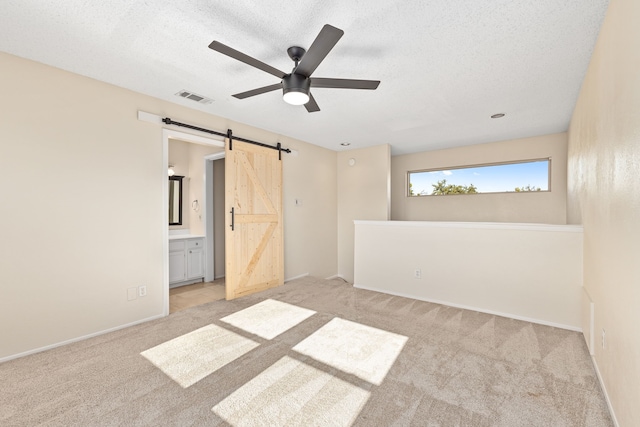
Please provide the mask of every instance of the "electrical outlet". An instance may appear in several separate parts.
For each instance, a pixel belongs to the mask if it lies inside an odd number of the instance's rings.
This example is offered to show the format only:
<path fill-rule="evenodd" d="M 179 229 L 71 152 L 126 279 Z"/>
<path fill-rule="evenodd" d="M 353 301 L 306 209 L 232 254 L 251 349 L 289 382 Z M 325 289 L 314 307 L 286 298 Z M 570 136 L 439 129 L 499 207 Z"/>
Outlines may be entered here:
<path fill-rule="evenodd" d="M 139 286 L 138 289 L 138 295 L 139 297 L 143 297 L 146 296 L 147 293 L 146 286 Z"/>
<path fill-rule="evenodd" d="M 133 287 L 134 288 L 128 288 L 127 291 L 127 299 L 128 301 L 135 300 L 137 297 L 137 288 Z"/>
<path fill-rule="evenodd" d="M 415 269 L 414 274 L 414 278 L 417 279 L 421 279 L 421 269 Z"/>
<path fill-rule="evenodd" d="M 602 329 L 601 337 L 602 341 L 602 349 L 605 349 L 606 342 L 605 331 L 606 330 Z"/>

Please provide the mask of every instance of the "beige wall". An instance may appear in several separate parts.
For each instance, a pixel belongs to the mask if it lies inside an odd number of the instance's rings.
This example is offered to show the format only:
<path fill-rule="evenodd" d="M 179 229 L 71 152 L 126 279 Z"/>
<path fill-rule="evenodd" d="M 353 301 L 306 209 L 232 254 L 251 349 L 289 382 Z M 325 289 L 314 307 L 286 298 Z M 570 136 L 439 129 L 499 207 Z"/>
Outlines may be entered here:
<path fill-rule="evenodd" d="M 11 184 L 3 187 L 0 223 L 4 226 L 0 251 L 0 360 L 45 347 L 161 315 L 163 310 L 163 231 L 167 226 L 163 219 L 163 186 L 167 178 L 163 157 L 162 126 L 137 120 L 137 111 L 141 110 L 221 131 L 231 127 L 236 135 L 269 143 L 280 142 L 298 150 L 298 156 L 284 158 L 285 278 L 307 273 L 324 277 L 337 273 L 336 238 L 336 153 L 299 141 L 284 138 L 272 133 L 143 95 L 0 52 L 0 94 L 0 156 L 5 176 L 12 177 Z M 127 302 L 127 288 L 147 285 L 147 296 Z M 309 195 L 306 211 L 291 208 L 297 194 Z"/>
<path fill-rule="evenodd" d="M 568 220 L 573 223 L 583 222 L 585 233 L 584 256 L 584 285 L 595 305 L 595 361 L 603 379 L 605 387 L 620 426 L 640 426 L 640 296 L 640 174 L 640 76 L 640 3 L 636 0 L 611 0 L 569 129 L 568 174 Z M 607 332 L 605 348 L 601 346 L 601 333 L 603 329 Z"/>
<path fill-rule="evenodd" d="M 354 220 L 389 220 L 390 146 L 385 144 L 375 147 L 338 152 L 337 160 L 338 209 L 337 214 L 338 226 L 338 271 L 341 277 L 350 282 L 354 281 Z M 356 162 L 352 166 L 348 163 L 351 158 Z"/>
<path fill-rule="evenodd" d="M 461 222 L 362 221 L 356 224 L 355 245 L 355 286 L 387 293 L 511 317 L 576 330 L 580 329 L 580 319 L 582 272 L 582 227 L 562 225 L 465 223 Z M 421 278 L 415 278 L 415 269 L 421 270 Z"/>
<path fill-rule="evenodd" d="M 283 154 L 283 210 L 285 266 L 285 281 L 308 273 L 313 276 L 324 278 L 337 274 L 337 209 L 336 152 L 285 138 L 281 138 L 282 145 L 295 151 L 291 154 Z M 295 204 L 296 199 L 303 201 L 301 207 Z M 300 243 L 294 245 L 294 241 Z"/>
<path fill-rule="evenodd" d="M 483 144 L 391 157 L 391 219 L 398 220 L 505 222 L 561 224 L 566 223 L 566 173 L 567 133 L 549 135 Z M 407 171 L 494 163 L 544 158 L 551 157 L 551 192 L 478 194 L 472 195 L 453 195 L 437 197 L 407 197 Z"/>

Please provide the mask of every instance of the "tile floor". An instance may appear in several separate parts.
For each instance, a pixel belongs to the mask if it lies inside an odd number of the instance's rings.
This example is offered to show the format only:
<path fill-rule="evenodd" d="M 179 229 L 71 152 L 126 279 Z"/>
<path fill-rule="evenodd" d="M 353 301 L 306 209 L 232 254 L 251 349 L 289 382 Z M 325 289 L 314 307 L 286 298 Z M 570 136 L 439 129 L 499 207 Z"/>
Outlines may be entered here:
<path fill-rule="evenodd" d="M 224 277 L 210 282 L 204 282 L 170 289 L 170 313 L 172 313 L 195 306 L 225 298 L 225 292 Z"/>

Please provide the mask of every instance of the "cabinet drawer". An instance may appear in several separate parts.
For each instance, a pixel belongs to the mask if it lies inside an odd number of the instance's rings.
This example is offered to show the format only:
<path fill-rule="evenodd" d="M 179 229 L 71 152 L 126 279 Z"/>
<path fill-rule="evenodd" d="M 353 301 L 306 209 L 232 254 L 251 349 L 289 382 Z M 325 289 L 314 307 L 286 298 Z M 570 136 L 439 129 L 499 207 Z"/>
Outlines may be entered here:
<path fill-rule="evenodd" d="M 203 248 L 204 246 L 204 239 L 189 239 L 187 242 L 187 248 L 191 249 L 196 248 Z"/>
<path fill-rule="evenodd" d="M 174 241 L 169 241 L 169 252 L 185 251 L 185 241 L 183 240 L 178 240 Z"/>

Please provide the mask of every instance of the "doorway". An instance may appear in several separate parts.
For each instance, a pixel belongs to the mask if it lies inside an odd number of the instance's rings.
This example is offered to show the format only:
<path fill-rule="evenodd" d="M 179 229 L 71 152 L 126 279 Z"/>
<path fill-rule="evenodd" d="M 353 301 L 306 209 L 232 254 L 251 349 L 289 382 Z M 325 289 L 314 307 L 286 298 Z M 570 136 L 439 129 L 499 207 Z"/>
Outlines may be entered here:
<path fill-rule="evenodd" d="M 205 172 L 208 168 L 208 161 L 224 157 L 225 176 L 224 209 L 221 216 L 224 220 L 223 231 L 216 234 L 224 236 L 225 257 L 225 299 L 232 299 L 282 285 L 284 281 L 284 273 L 282 195 L 282 161 L 280 144 L 274 147 L 247 140 L 234 140 L 233 151 L 230 144 L 225 148 L 225 139 L 200 136 L 178 131 L 163 129 L 163 185 L 164 215 L 165 221 L 163 237 L 164 255 L 164 315 L 170 314 L 170 281 L 176 287 L 215 278 L 215 261 L 210 261 L 215 249 L 215 225 L 211 227 L 212 221 L 206 221 L 207 245 L 210 250 L 204 254 L 205 238 L 202 232 L 203 214 L 197 211 L 214 212 L 212 208 L 207 209 L 207 200 L 214 197 L 203 191 L 208 181 Z M 195 199 L 191 193 L 187 199 L 196 213 L 195 226 L 200 228 L 200 235 L 188 229 L 182 236 L 171 236 L 176 240 L 185 240 L 183 245 L 170 241 L 168 226 L 168 187 L 166 173 L 169 162 L 169 142 L 172 137 L 192 144 L 208 146 L 208 154 L 200 151 L 196 163 L 200 162 L 199 172 L 195 174 L 195 181 L 201 188 L 200 199 Z M 180 268 L 170 270 L 169 254 L 173 263 L 187 272 L 184 276 L 172 272 L 183 272 Z M 174 255 L 184 249 L 184 258 Z M 194 157 L 190 154 L 190 169 Z M 217 156 L 204 158 L 213 154 Z M 211 146 L 216 148 L 212 153 Z"/>
<path fill-rule="evenodd" d="M 224 222 L 224 181 L 220 182 L 220 175 L 224 176 L 224 140 L 220 138 L 196 135 L 163 128 L 163 193 L 165 224 L 168 224 L 168 180 L 166 174 L 169 164 L 186 176 L 183 208 L 185 221 L 178 226 L 164 226 L 163 238 L 164 258 L 164 282 L 163 303 L 165 315 L 196 305 L 224 298 L 224 225 L 219 226 L 220 221 Z M 170 267 L 176 254 L 172 252 L 184 240 L 185 248 L 192 242 L 201 241 L 204 245 L 204 256 L 201 260 L 201 276 L 190 280 L 176 282 L 175 274 L 170 275 Z M 190 257 L 188 248 L 184 254 L 184 264 L 188 265 Z M 190 279 L 188 273 L 185 279 Z"/>
<path fill-rule="evenodd" d="M 202 200 L 204 208 L 202 212 L 205 231 L 205 251 L 207 255 L 205 261 L 206 267 L 203 282 L 177 287 L 170 287 L 169 294 L 169 314 L 182 310 L 225 298 L 225 250 L 224 233 L 225 229 L 224 222 L 225 172 L 224 151 L 204 156 L 203 169 L 205 173 L 204 190 Z"/>

